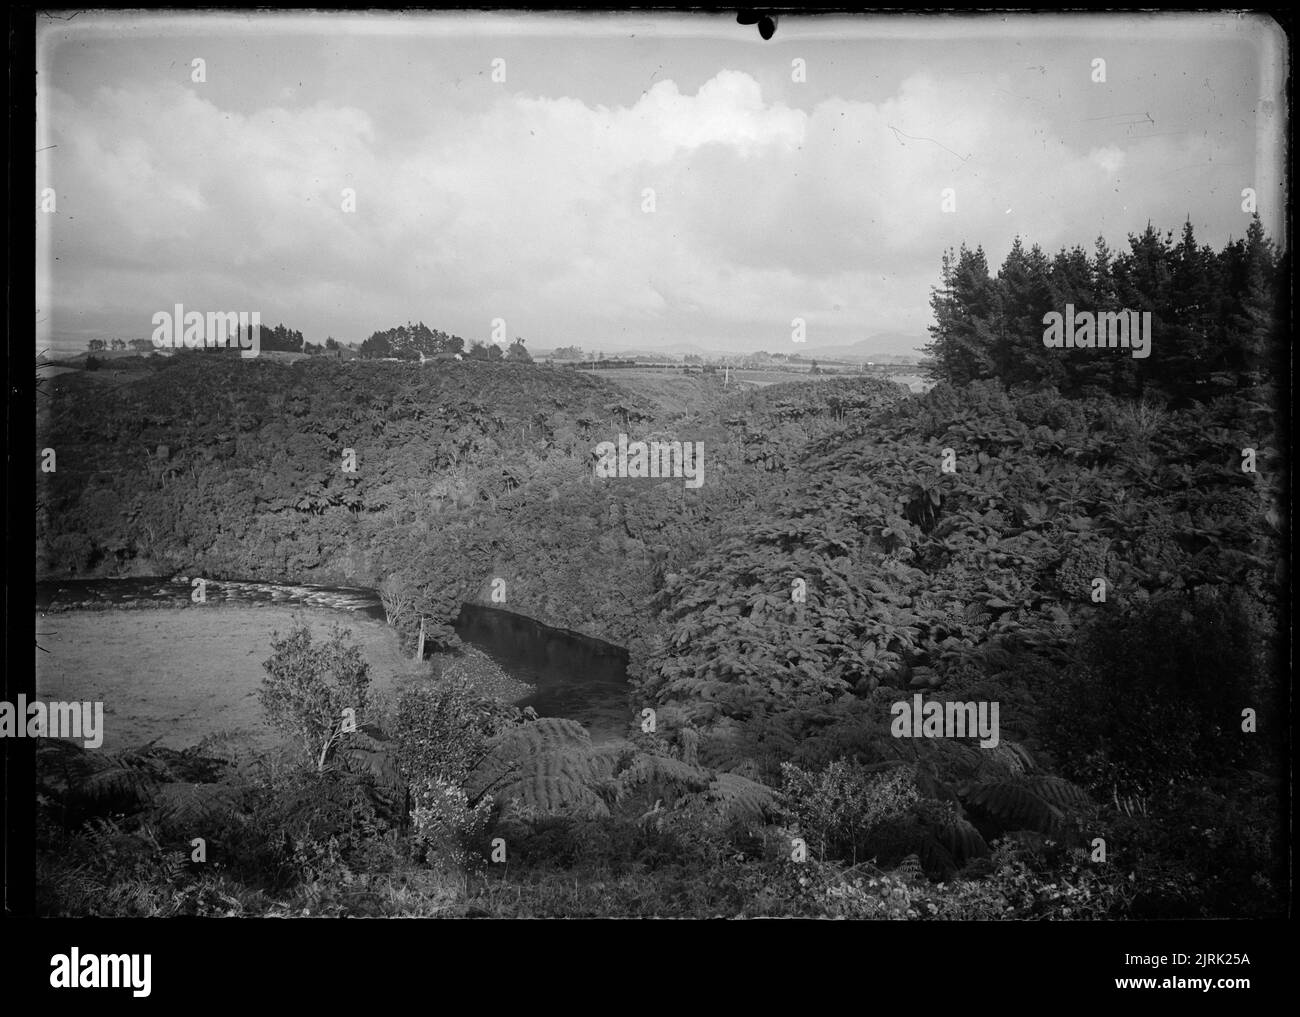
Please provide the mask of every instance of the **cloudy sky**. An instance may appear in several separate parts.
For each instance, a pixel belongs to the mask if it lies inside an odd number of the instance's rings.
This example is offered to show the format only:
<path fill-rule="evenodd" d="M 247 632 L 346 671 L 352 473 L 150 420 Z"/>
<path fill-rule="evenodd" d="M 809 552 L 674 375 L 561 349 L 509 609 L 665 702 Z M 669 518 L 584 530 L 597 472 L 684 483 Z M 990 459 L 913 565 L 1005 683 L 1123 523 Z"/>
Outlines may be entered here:
<path fill-rule="evenodd" d="M 88 337 L 149 337 L 152 314 L 180 303 L 193 310 L 259 310 L 266 325 L 283 321 L 313 340 L 353 340 L 412 319 L 473 339 L 488 339 L 494 317 L 533 348 L 642 346 L 793 352 L 791 320 L 805 320 L 808 348 L 854 342 L 887 332 L 880 352 L 906 353 L 923 341 L 944 247 L 983 244 L 996 268 L 1017 234 L 1051 251 L 1103 235 L 1114 248 L 1149 221 L 1176 231 L 1189 215 L 1201 241 L 1218 246 L 1246 230 L 1241 191 L 1253 187 L 1267 228 L 1276 237 L 1284 210 L 1279 161 L 1286 120 L 1284 37 L 1268 20 L 1227 15 L 785 18 L 770 42 L 729 15 L 84 15 L 37 25 L 37 348 L 84 349 Z M 40 212 L 42 189 L 54 189 L 56 211 Z M 952 188 L 956 211 L 943 210 L 944 188 Z"/>

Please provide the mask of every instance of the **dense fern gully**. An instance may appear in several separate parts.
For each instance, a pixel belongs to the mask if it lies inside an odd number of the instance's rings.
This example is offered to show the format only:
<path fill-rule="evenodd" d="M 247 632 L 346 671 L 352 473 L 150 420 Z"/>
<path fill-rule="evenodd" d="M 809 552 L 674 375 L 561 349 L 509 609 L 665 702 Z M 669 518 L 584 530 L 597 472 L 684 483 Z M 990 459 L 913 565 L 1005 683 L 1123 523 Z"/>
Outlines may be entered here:
<path fill-rule="evenodd" d="M 915 397 L 879 379 L 836 379 L 737 392 L 708 377 L 691 379 L 690 409 L 672 409 L 590 374 L 511 363 L 244 362 L 195 354 L 141 363 L 139 380 L 113 389 L 78 373 L 55 378 L 42 408 L 41 444 L 57 450 L 58 472 L 38 474 L 38 566 L 44 575 L 176 574 L 376 585 L 408 655 L 423 625 L 431 657 L 395 701 L 368 696 L 366 666 L 345 632 L 296 631 L 268 647 L 263 705 L 287 738 L 283 755 L 246 758 L 216 745 L 99 755 L 53 741 L 40 751 L 42 907 L 55 914 L 785 915 L 918 918 L 1086 918 L 1273 915 L 1283 906 L 1284 704 L 1276 636 L 1283 604 L 1282 456 L 1271 391 L 1256 386 L 1181 405 L 972 379 Z M 536 715 L 483 694 L 451 624 L 464 602 L 499 607 L 627 647 L 632 722 L 624 737 L 595 742 L 581 723 Z M 703 441 L 708 482 L 595 476 L 592 450 L 624 433 L 636 440 Z M 996 704 L 1000 737 L 896 737 L 894 704 Z"/>

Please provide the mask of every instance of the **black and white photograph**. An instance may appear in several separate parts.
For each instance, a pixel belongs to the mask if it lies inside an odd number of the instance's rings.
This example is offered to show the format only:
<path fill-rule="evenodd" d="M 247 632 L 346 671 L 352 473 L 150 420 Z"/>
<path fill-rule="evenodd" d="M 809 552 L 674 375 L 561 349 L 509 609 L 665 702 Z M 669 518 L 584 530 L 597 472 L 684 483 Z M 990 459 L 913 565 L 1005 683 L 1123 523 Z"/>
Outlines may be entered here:
<path fill-rule="evenodd" d="M 5 754 L 29 753 L 31 782 L 4 792 L 33 799 L 30 914 L 47 919 L 258 918 L 712 920 L 1079 924 L 1290 919 L 1290 39 L 1276 17 L 1260 12 L 901 13 L 738 10 L 233 10 L 35 11 L 34 78 L 12 82 L 18 112 L 34 104 L 34 288 L 33 365 L 14 330 L 9 364 L 31 398 L 8 406 L 34 437 L 33 490 L 12 501 L 35 550 L 33 671 L 7 674 L 0 724 Z M 1102 975 L 1114 998 L 1164 987 L 1229 1001 L 1252 984 L 1249 952 L 1199 954 L 1197 937 L 1124 951 Z M 71 941 L 37 980 L 148 993 L 148 972 Z M 19 208 L 11 260 L 30 257 Z M 10 571 L 25 574 L 26 542 L 11 542 Z"/>

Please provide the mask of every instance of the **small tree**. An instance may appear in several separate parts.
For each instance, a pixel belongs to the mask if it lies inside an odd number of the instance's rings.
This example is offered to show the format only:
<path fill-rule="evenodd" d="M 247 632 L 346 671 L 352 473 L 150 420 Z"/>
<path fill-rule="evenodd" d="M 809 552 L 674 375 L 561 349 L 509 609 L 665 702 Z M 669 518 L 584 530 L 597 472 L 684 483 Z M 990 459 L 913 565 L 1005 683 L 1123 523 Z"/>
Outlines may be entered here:
<path fill-rule="evenodd" d="M 435 584 L 427 591 L 421 590 L 407 573 L 394 573 L 385 578 L 379 586 L 379 593 L 389 624 L 399 635 L 405 652 L 410 652 L 416 645 L 417 634 L 423 625 L 426 648 L 438 651 L 457 649 L 461 644 L 455 632 L 455 620 L 459 613 L 463 598 L 456 588 L 443 589 Z M 423 659 L 418 651 L 415 659 Z"/>
<path fill-rule="evenodd" d="M 326 642 L 314 645 L 311 629 L 298 623 L 285 638 L 274 633 L 272 644 L 273 654 L 263 665 L 267 672 L 260 690 L 260 700 L 271 724 L 300 745 L 306 758 L 313 762 L 317 771 L 324 770 L 341 734 L 353 730 L 365 706 L 370 670 L 357 645 L 351 643 L 351 635 L 334 625 Z"/>
<path fill-rule="evenodd" d="M 525 340 L 521 337 L 516 337 L 514 341 L 505 354 L 505 360 L 510 362 L 523 363 L 532 363 L 532 359 L 525 347 Z"/>
<path fill-rule="evenodd" d="M 409 579 L 398 572 L 388 576 L 380 583 L 378 590 L 389 625 L 399 630 L 407 626 L 414 614 L 415 600 L 415 591 Z"/>

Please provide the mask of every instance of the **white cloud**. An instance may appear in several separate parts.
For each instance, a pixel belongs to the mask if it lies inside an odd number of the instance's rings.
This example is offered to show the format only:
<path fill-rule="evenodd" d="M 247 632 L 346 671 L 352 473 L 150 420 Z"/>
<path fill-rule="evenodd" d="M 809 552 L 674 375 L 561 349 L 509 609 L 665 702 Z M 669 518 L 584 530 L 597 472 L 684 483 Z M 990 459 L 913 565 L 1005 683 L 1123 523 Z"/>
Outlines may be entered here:
<path fill-rule="evenodd" d="M 512 331 L 547 345 L 604 335 L 626 325 L 631 339 L 662 336 L 701 342 L 727 335 L 777 349 L 795 315 L 830 333 L 809 342 L 838 341 L 889 328 L 924 329 L 940 250 L 963 240 L 984 244 L 995 266 L 1016 231 L 1045 247 L 1089 241 L 1101 224 L 1135 225 L 1120 209 L 1135 199 L 1097 178 L 1210 166 L 1216 150 L 1198 133 L 1078 149 L 1064 143 L 1041 107 L 1007 102 L 1000 89 L 933 74 L 915 74 L 877 103 L 829 96 L 805 111 L 765 98 L 754 76 L 722 69 L 690 95 L 663 79 L 628 106 L 592 105 L 577 98 L 505 93 L 485 109 L 442 109 L 427 133 L 388 137 L 367 109 L 325 101 L 235 113 L 185 85 L 102 87 L 84 102 L 55 89 L 47 107 L 60 157 L 53 163 L 61 214 L 53 225 L 55 315 L 96 314 L 146 325 L 153 310 L 180 301 L 192 307 L 255 308 L 321 339 L 327 331 L 353 339 L 412 316 L 471 337 L 484 336 L 492 317 L 507 317 Z M 340 210 L 344 187 L 356 190 L 356 214 Z M 957 213 L 941 211 L 941 193 L 956 191 Z M 642 212 L 643 189 L 654 188 L 656 212 Z"/>
<path fill-rule="evenodd" d="M 1089 159 L 1109 176 L 1115 176 L 1123 166 L 1125 161 L 1125 153 L 1116 146 L 1107 146 L 1103 148 L 1095 148 L 1089 152 Z"/>

